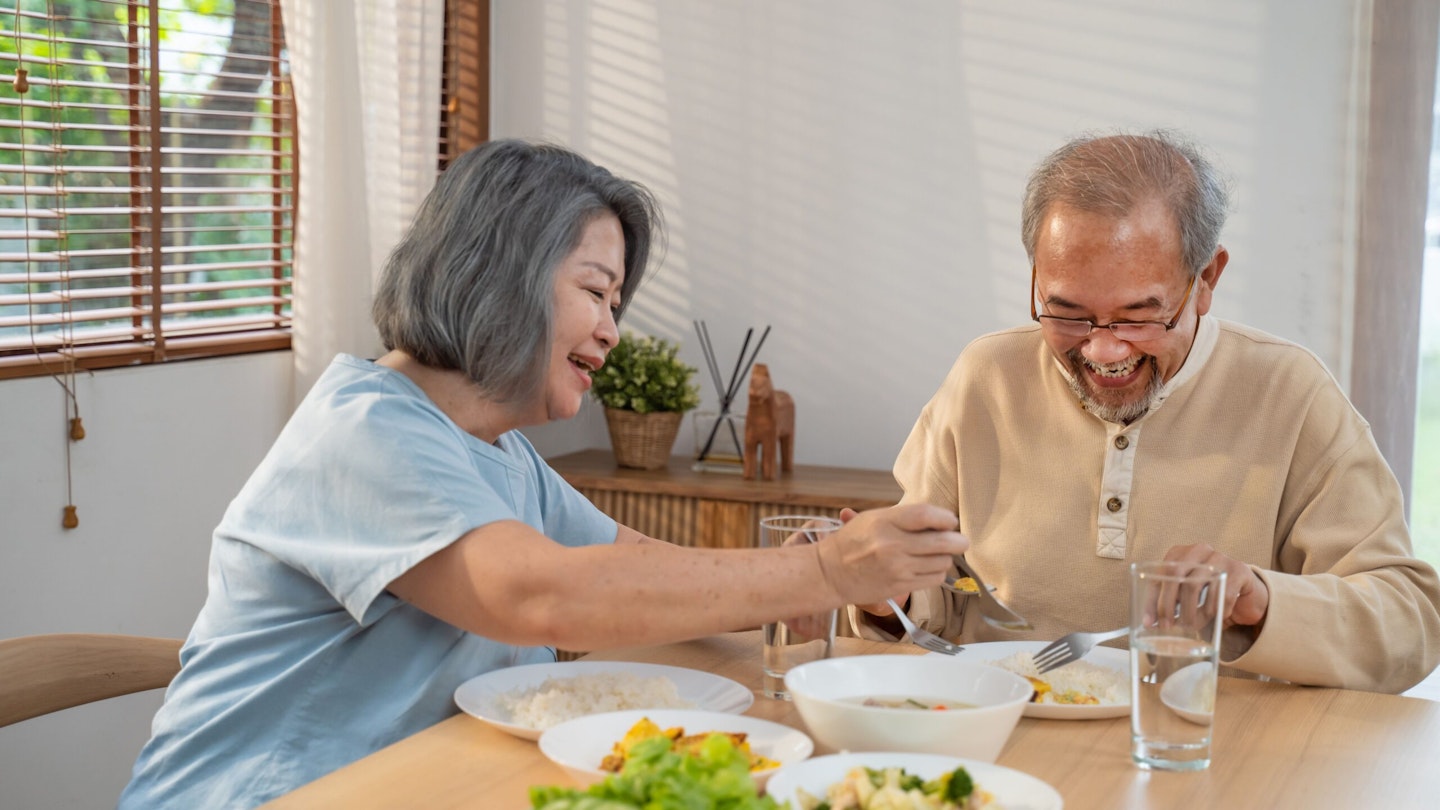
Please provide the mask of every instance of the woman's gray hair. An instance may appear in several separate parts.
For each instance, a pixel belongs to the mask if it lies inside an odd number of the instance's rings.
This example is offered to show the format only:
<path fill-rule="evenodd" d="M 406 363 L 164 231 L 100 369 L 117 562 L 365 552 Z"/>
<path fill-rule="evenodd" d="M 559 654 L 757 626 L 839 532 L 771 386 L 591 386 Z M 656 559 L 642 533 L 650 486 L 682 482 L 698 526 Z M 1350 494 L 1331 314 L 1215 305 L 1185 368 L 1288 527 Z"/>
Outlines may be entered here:
<path fill-rule="evenodd" d="M 1168 131 L 1158 130 L 1143 134 L 1089 135 L 1074 139 L 1046 157 L 1030 175 L 1022 208 L 1022 242 L 1033 266 L 1039 231 L 1052 206 L 1059 204 L 1085 211 L 1123 217 L 1141 204 L 1157 198 L 1169 207 L 1180 232 L 1183 259 L 1191 275 L 1200 273 L 1216 253 L 1229 204 L 1225 182 L 1197 146 Z"/>
<path fill-rule="evenodd" d="M 501 401 L 524 400 L 539 390 L 550 351 L 555 276 L 558 266 L 579 244 L 587 224 L 607 213 L 618 217 L 625 243 L 625 271 L 617 322 L 643 279 L 654 243 L 664 239 L 660 211 L 652 193 L 637 183 L 622 179 L 562 146 L 498 139 L 465 152 L 441 175 L 416 214 L 405 237 L 389 255 L 372 307 L 372 316 L 386 349 L 404 351 L 427 367 L 463 371 L 484 393 Z"/>

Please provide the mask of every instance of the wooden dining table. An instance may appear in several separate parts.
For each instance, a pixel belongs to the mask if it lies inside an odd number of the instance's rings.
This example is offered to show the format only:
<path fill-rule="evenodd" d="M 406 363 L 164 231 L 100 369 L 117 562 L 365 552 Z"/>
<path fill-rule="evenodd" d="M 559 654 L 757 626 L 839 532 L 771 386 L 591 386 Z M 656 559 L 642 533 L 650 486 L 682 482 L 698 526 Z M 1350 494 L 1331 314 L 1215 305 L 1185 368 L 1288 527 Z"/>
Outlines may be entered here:
<path fill-rule="evenodd" d="M 996 763 L 1038 777 L 1056 788 L 1070 808 L 1440 808 L 1440 703 L 1416 698 L 1223 677 L 1219 679 L 1211 766 L 1204 771 L 1184 773 L 1144 771 L 1131 763 L 1129 718 L 1074 720 L 1021 718 Z M 568 773 L 542 756 L 535 742 L 518 738 L 467 714 L 458 714 L 264 805 L 272 810 L 300 808 L 398 808 L 516 810 L 529 807 L 528 790 L 533 785 L 573 785 Z M 730 678 L 755 691 L 756 699 L 746 714 L 806 730 L 793 703 L 763 696 L 759 631 L 748 631 L 665 645 L 591 653 L 585 659 L 645 662 L 693 668 Z M 839 638 L 835 654 L 924 653 L 912 645 Z M 834 753 L 817 742 L 815 754 Z"/>

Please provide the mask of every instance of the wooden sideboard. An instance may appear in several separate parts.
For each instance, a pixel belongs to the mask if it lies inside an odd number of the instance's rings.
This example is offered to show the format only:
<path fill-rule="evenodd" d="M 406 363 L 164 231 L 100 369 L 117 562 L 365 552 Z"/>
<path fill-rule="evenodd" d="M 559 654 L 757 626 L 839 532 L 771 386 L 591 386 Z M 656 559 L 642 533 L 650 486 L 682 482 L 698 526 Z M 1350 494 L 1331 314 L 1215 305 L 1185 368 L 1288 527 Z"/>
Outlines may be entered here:
<path fill-rule="evenodd" d="M 764 517 L 783 514 L 809 514 L 837 516 L 842 506 L 861 510 L 890 506 L 899 501 L 902 491 L 889 471 L 801 465 L 771 481 L 746 480 L 736 473 L 694 471 L 694 458 L 674 456 L 667 468 L 649 471 L 618 467 L 610 451 L 596 448 L 547 459 L 549 465 L 613 519 L 647 535 L 686 546 L 718 548 L 754 547 L 758 541 L 758 521 Z"/>

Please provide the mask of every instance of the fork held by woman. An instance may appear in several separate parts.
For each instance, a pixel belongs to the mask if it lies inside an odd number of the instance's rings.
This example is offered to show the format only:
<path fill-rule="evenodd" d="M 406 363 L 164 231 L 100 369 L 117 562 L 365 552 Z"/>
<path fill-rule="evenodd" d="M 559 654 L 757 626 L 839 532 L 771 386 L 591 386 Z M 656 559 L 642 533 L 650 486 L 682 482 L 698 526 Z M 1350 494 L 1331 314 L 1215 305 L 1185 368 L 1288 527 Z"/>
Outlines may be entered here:
<path fill-rule="evenodd" d="M 947 640 L 916 625 L 893 599 L 885 599 L 886 603 L 893 610 L 896 617 L 909 635 L 912 642 L 918 646 L 934 652 L 950 655 L 954 655 L 961 652 L 964 648 Z"/>

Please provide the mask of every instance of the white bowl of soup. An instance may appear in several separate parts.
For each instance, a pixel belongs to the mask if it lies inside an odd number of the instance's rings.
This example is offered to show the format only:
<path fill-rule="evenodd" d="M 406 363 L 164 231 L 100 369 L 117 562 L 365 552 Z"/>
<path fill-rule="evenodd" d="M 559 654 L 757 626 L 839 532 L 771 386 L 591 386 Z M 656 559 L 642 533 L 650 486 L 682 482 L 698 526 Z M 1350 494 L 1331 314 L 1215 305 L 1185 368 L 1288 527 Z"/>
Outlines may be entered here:
<path fill-rule="evenodd" d="M 931 753 L 994 762 L 1009 738 L 1034 690 L 1025 678 L 994 666 L 939 657 L 907 655 L 871 655 L 827 659 L 802 665 L 786 673 L 785 685 L 816 743 L 835 751 L 890 751 Z"/>

